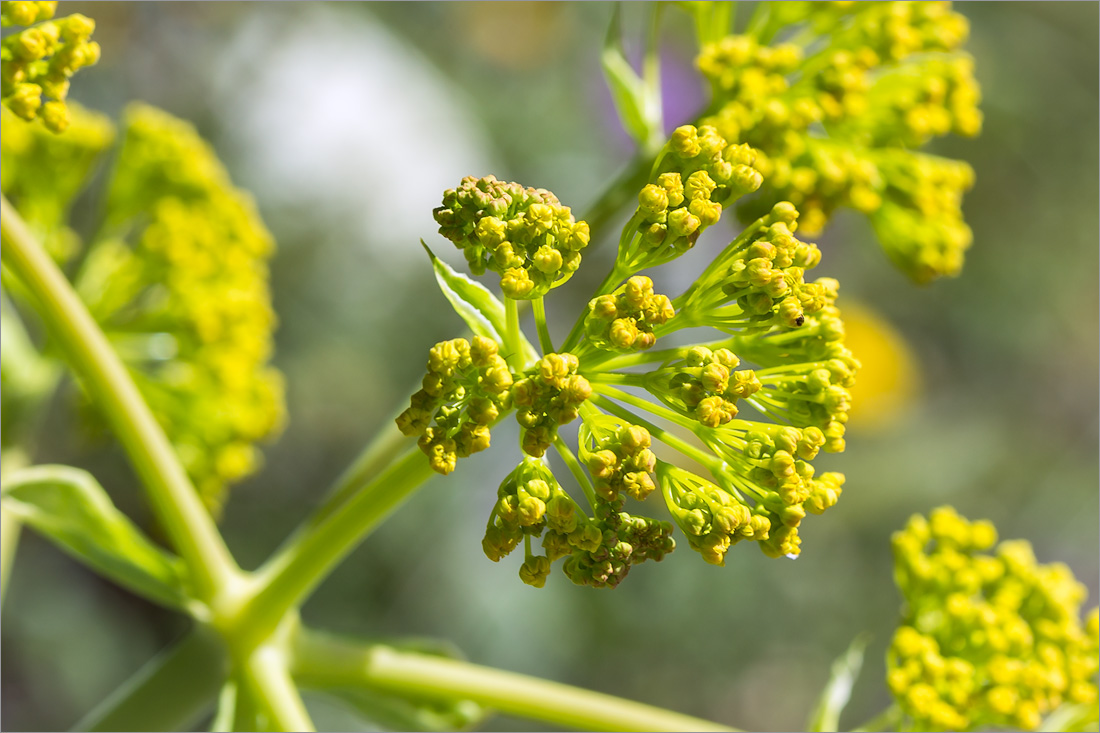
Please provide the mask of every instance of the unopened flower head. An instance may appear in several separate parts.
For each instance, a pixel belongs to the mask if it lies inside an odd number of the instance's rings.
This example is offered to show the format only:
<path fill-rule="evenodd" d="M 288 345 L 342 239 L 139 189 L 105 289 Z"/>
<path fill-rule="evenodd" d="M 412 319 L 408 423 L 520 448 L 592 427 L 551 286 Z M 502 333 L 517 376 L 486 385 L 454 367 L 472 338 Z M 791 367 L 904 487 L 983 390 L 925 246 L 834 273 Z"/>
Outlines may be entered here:
<path fill-rule="evenodd" d="M 54 132 L 63 132 L 70 124 L 70 114 L 65 102 L 69 89 L 69 79 L 82 67 L 94 65 L 100 57 L 100 46 L 89 38 L 96 27 L 94 21 L 78 13 L 52 21 L 57 2 L 4 1 L 0 7 L 0 22 L 4 26 L 31 26 L 5 37 L 0 45 L 0 96 L 4 105 L 23 120 L 41 119 L 46 128 Z"/>
<path fill-rule="evenodd" d="M 816 234 L 838 208 L 851 208 L 870 216 L 884 247 L 900 267 L 918 282 L 958 273 L 971 235 L 961 216 L 961 196 L 973 183 L 969 167 L 957 161 L 934 161 L 911 150 L 947 133 L 974 137 L 981 129 L 980 97 L 971 59 L 959 50 L 967 36 L 967 22 L 945 2 L 837 3 L 762 2 L 760 23 L 744 35 L 732 35 L 703 47 L 697 65 L 711 86 L 716 111 L 701 120 L 727 139 L 747 143 L 758 151 L 755 164 L 766 180 L 762 193 L 743 202 L 742 214 L 751 219 L 778 200 L 791 201 L 800 209 L 804 230 Z"/>
<path fill-rule="evenodd" d="M 637 209 L 620 244 L 619 262 L 621 269 L 633 271 L 665 263 L 677 257 L 692 247 L 704 231 L 718 221 L 724 209 L 742 196 L 759 189 L 762 178 L 754 163 L 758 153 L 747 145 L 733 145 L 713 127 L 685 125 L 676 129 L 659 155 L 650 182 L 639 193 Z"/>
<path fill-rule="evenodd" d="M 987 521 L 968 522 L 949 507 L 934 510 L 928 518 L 914 516 L 903 531 L 894 534 L 895 577 L 904 597 L 903 620 L 889 649 L 887 681 L 902 710 L 917 729 L 948 730 L 975 730 L 995 728 L 1038 729 L 1044 716 L 1065 702 L 1096 706 L 1098 695 L 1098 610 L 1094 607 L 1082 621 L 1081 607 L 1088 592 L 1064 564 L 1038 565 L 1030 544 L 1023 540 L 998 542 L 995 528 Z"/>
<path fill-rule="evenodd" d="M 852 384 L 859 364 L 844 345 L 835 280 L 806 278 L 821 258 L 816 245 L 797 239 L 798 211 L 788 202 L 777 203 L 719 252 L 701 253 L 702 271 L 688 289 L 674 299 L 661 292 L 659 275 L 640 275 L 639 270 L 666 263 L 696 247 L 701 230 L 716 223 L 726 206 L 762 184 L 751 147 L 730 144 L 714 128 L 685 126 L 673 132 L 639 197 L 639 207 L 623 230 L 615 263 L 564 341 L 553 349 L 543 310 L 535 308 L 543 354 L 539 356 L 517 328 L 500 322 L 515 303 L 507 282 L 501 282 L 508 303 L 491 308 L 482 289 L 472 293 L 484 320 L 466 320 L 501 341 L 478 335 L 487 352 L 512 355 L 495 363 L 492 394 L 484 391 L 489 375 L 474 364 L 472 345 L 460 339 L 434 347 L 423 387 L 397 422 L 403 433 L 418 436 L 434 470 L 448 474 L 470 449 L 463 447 L 463 431 L 478 430 L 477 449 L 487 446 L 489 425 L 512 409 L 521 428 L 522 462 L 501 485 L 482 543 L 488 557 L 497 562 L 523 543 L 525 558 L 519 573 L 525 583 L 541 587 L 556 560 L 573 583 L 614 588 L 640 561 L 659 560 L 674 549 L 673 526 L 678 526 L 708 563 L 723 564 L 729 548 L 747 538 L 772 557 L 799 555 L 799 527 L 806 514 L 820 514 L 838 501 L 845 478 L 837 473 L 816 474 L 812 462 L 820 451 L 842 452 Z M 530 189 L 469 179 L 460 191 L 447 191 L 445 210 L 436 210 L 445 236 L 464 245 L 476 274 L 486 267 L 486 239 L 472 234 L 489 228 L 483 215 L 506 193 L 509 201 Z M 703 345 L 661 348 L 663 336 L 707 326 L 721 339 Z M 544 455 L 553 448 L 564 462 L 581 492 L 575 495 L 552 473 Z M 663 501 L 674 522 L 647 517 L 627 504 L 644 502 L 656 493 Z M 657 456 L 656 442 L 701 467 L 705 477 Z M 575 451 L 558 429 L 579 420 Z M 531 546 L 541 537 L 542 555 Z"/>
<path fill-rule="evenodd" d="M 490 339 L 478 336 L 471 342 L 461 338 L 439 343 L 430 351 L 427 372 L 423 380 L 423 388 L 412 396 L 410 406 L 397 419 L 398 428 L 407 436 L 419 435 L 419 446 L 429 458 L 432 469 L 444 475 L 454 470 L 458 457 L 465 457 L 490 447 L 490 428 L 510 405 L 513 376 L 506 362 L 498 353 L 498 345 Z"/>
<path fill-rule="evenodd" d="M 267 284 L 267 262 L 274 245 L 250 198 L 233 186 L 220 162 L 191 125 L 154 108 L 136 105 L 126 111 L 123 140 L 109 185 L 101 238 L 94 242 L 76 278 L 76 287 L 135 374 L 140 388 L 173 442 L 206 503 L 214 511 L 221 505 L 227 485 L 254 472 L 261 457 L 253 444 L 279 430 L 284 412 L 281 375 L 268 365 L 275 320 Z"/>
<path fill-rule="evenodd" d="M 465 177 L 460 186 L 444 192 L 443 205 L 433 211 L 440 233 L 462 250 L 473 272 L 480 275 L 487 269 L 500 274 L 502 290 L 506 296 L 515 299 L 532 299 L 542 297 L 554 286 L 566 281 L 579 266 L 582 250 L 588 245 L 590 233 L 587 223 L 575 221 L 568 207 L 564 207 L 554 195 L 544 189 L 525 188 L 518 184 L 499 181 L 492 175 L 479 179 Z"/>

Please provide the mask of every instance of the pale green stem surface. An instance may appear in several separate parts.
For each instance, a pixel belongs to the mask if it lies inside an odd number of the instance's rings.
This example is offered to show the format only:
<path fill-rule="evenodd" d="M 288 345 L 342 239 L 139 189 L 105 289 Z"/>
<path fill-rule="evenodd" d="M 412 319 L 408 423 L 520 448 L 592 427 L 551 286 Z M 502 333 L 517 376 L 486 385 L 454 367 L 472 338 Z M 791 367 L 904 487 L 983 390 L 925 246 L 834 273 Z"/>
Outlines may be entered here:
<path fill-rule="evenodd" d="M 21 527 L 19 519 L 9 511 L 0 506 L 0 605 L 6 597 L 6 589 L 18 543 Z"/>
<path fill-rule="evenodd" d="M 277 731 L 315 731 L 314 726 L 304 705 L 297 687 L 290 675 L 287 656 L 283 648 L 277 645 L 263 645 L 252 652 L 240 668 L 240 684 L 249 688 L 260 711 L 264 730 Z M 238 688 L 238 701 L 242 698 Z"/>
<path fill-rule="evenodd" d="M 304 686 L 310 688 L 363 687 L 442 699 L 471 700 L 504 713 L 547 722 L 553 725 L 595 731 L 727 731 L 734 729 L 705 720 L 583 689 L 443 657 L 398 650 L 388 646 L 367 644 L 301 629 L 295 641 L 292 674 Z"/>
<path fill-rule="evenodd" d="M 37 241 L 7 199 L 0 196 L 0 238 L 3 244 L 2 260 L 36 300 L 38 312 L 67 353 L 71 365 L 102 410 L 133 463 L 150 498 L 156 515 L 187 565 L 200 600 L 209 601 L 236 578 L 237 567 L 165 435 L 118 356 L 64 275 Z"/>

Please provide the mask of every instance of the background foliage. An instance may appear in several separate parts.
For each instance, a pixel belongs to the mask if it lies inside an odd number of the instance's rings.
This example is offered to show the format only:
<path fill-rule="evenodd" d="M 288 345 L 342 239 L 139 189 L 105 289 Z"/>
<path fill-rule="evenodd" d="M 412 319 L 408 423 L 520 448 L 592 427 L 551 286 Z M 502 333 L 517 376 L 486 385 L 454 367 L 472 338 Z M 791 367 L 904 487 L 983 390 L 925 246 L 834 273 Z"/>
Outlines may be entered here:
<path fill-rule="evenodd" d="M 873 631 L 866 669 L 842 724 L 860 722 L 886 703 L 882 656 L 900 603 L 890 578 L 889 535 L 911 514 L 950 501 L 964 516 L 992 518 L 1004 537 L 1027 537 L 1042 561 L 1064 560 L 1097 598 L 1098 500 L 1098 211 L 1098 7 L 1090 3 L 981 3 L 956 6 L 969 17 L 986 122 L 980 139 L 940 141 L 934 150 L 972 162 L 978 177 L 965 209 L 976 238 L 962 277 L 915 289 L 888 263 L 860 218 L 841 215 L 819 242 L 825 256 L 818 272 L 842 280 L 842 308 L 865 307 L 849 344 L 865 364 L 842 467 L 849 479 L 840 505 L 806 530 L 803 557 L 781 563 L 754 552 L 731 553 L 725 569 L 705 566 L 687 552 L 671 554 L 661 572 L 642 566 L 615 592 L 597 592 L 558 581 L 539 591 L 517 583 L 515 563 L 491 564 L 479 548 L 486 508 L 508 466 L 494 450 L 476 455 L 447 480 L 433 480 L 350 558 L 302 611 L 309 623 L 374 636 L 445 636 L 479 662 L 557 679 L 752 728 L 798 728 L 828 673 L 829 663 L 860 630 Z M 306 4 L 66 3 L 63 10 L 95 16 L 104 58 L 73 88 L 72 99 L 112 115 L 137 98 L 197 123 L 241 186 L 252 191 L 280 249 L 271 264 L 278 330 L 275 363 L 288 377 L 289 425 L 260 474 L 235 489 L 223 518 L 227 541 L 246 568 L 264 559 L 373 432 L 406 404 L 429 346 L 462 330 L 437 291 L 417 239 L 422 236 L 455 265 L 462 257 L 436 236 L 430 209 L 464 175 L 490 174 L 550 189 L 580 212 L 631 153 L 597 71 L 610 4 Z M 30 533 L 24 533 L 3 612 L 3 728 L 64 729 L 183 630 L 183 621 L 96 578 Z M 43 424 L 36 460 L 86 466 L 134 517 L 149 519 L 121 452 L 83 428 L 61 399 Z M 667 123 L 671 126 L 693 118 L 701 101 L 687 17 L 671 12 L 664 42 Z M 308 698 L 321 728 L 354 725 L 321 698 Z M 582 303 L 576 302 L 550 324 L 564 329 Z M 580 296 L 593 286 L 582 275 L 564 289 Z M 626 32 L 641 37 L 640 19 L 628 7 Z M 490 725 L 511 730 L 530 722 L 497 718 Z"/>

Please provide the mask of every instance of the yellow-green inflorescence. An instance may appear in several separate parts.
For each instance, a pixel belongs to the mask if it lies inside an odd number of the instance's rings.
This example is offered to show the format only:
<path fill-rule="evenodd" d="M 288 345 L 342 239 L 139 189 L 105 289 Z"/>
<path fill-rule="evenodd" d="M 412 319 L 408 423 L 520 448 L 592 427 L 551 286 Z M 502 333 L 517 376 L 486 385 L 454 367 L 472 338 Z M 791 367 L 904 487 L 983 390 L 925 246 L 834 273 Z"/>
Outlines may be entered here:
<path fill-rule="evenodd" d="M 69 79 L 82 67 L 94 65 L 100 57 L 100 46 L 89 38 L 96 27 L 93 20 L 79 13 L 53 20 L 57 2 L 5 1 L 0 4 L 0 23 L 4 26 L 31 26 L 6 36 L 0 44 L 0 98 L 5 106 L 20 118 L 29 121 L 40 119 L 46 128 L 55 133 L 63 132 L 70 124 L 70 112 L 65 102 L 69 89 Z"/>
<path fill-rule="evenodd" d="M 973 171 L 965 163 L 914 151 L 932 138 L 953 133 L 972 137 L 981 130 L 980 96 L 971 58 L 960 50 L 968 35 L 967 21 L 944 2 L 764 2 L 744 34 L 728 36 L 702 48 L 697 65 L 711 86 L 713 103 L 701 122 L 715 127 L 728 140 L 747 143 L 762 152 L 754 164 L 766 179 L 762 196 L 745 202 L 742 213 L 753 219 L 775 200 L 789 200 L 799 208 L 804 231 L 815 234 L 838 209 L 850 208 L 867 214 L 889 256 L 914 279 L 922 283 L 942 275 L 957 275 L 972 237 L 960 211 L 962 195 L 973 183 Z"/>
<path fill-rule="evenodd" d="M 1038 729 L 1044 717 L 1064 703 L 1096 706 L 1098 696 L 1098 608 L 1093 608 L 1082 621 L 1081 608 L 1088 592 L 1064 564 L 1038 565 L 1030 544 L 1024 540 L 998 542 L 995 528 L 987 521 L 968 522 L 949 507 L 934 510 L 928 518 L 914 516 L 903 531 L 894 534 L 895 577 L 904 597 L 903 620 L 889 649 L 887 681 L 911 727 L 918 730 L 978 730 L 995 728 Z"/>
<path fill-rule="evenodd" d="M 258 469 L 260 456 L 255 443 L 276 433 L 283 422 L 284 404 L 281 375 L 269 366 L 275 320 L 267 284 L 267 263 L 274 245 L 250 198 L 234 186 L 212 150 L 191 125 L 151 106 L 133 105 L 126 112 L 121 146 L 110 178 L 101 226 L 75 279 L 78 292 L 132 370 L 142 392 L 174 444 L 208 507 L 217 512 L 228 486 Z"/>
<path fill-rule="evenodd" d="M 404 434 L 417 437 L 434 470 L 450 474 L 461 457 L 489 446 L 490 429 L 511 410 L 520 426 L 523 461 L 501 484 L 482 544 L 487 555 L 496 562 L 523 543 L 525 558 L 520 574 L 525 583 L 542 586 L 555 560 L 574 583 L 614 588 L 637 562 L 660 559 L 674 548 L 673 528 L 678 525 L 705 560 L 721 566 L 731 545 L 751 539 L 769 556 L 796 556 L 800 551 L 799 525 L 808 513 L 820 513 L 837 502 L 844 480 L 839 473 L 816 474 L 812 462 L 820 451 L 843 451 L 850 389 L 860 364 L 844 346 L 844 331 L 835 302 L 839 285 L 829 277 L 811 281 L 806 275 L 821 259 L 817 247 L 796 237 L 798 213 L 790 203 L 779 202 L 720 251 L 702 253 L 703 270 L 694 283 L 676 299 L 662 294 L 656 278 L 638 272 L 670 261 L 696 247 L 700 231 L 716 223 L 724 210 L 762 185 L 753 148 L 728 143 L 713 127 L 679 127 L 658 156 L 648 184 L 640 191 L 638 208 L 624 229 L 614 267 L 581 314 L 566 340 L 554 349 L 540 320 L 545 353 L 515 360 L 503 356 L 530 352 L 518 334 L 445 341 L 432 349 L 423 388 L 396 422 Z M 468 179 L 435 211 L 441 233 L 462 247 L 479 272 L 490 267 L 484 244 L 473 245 L 470 233 L 496 228 L 502 211 L 512 211 L 512 196 L 527 200 L 533 190 L 488 179 Z M 658 347 L 659 340 L 678 331 L 709 326 L 716 340 L 693 346 Z M 546 455 L 551 448 L 559 455 L 581 491 L 572 495 L 552 473 Z M 655 494 L 663 500 L 668 520 L 643 516 L 632 507 Z M 562 428 L 579 419 L 575 450 Z M 513 293 L 502 283 L 505 299 L 528 298 L 531 292 Z"/>
<path fill-rule="evenodd" d="M 553 287 L 565 282 L 579 266 L 582 250 L 588 245 L 590 233 L 587 223 L 575 221 L 568 207 L 564 207 L 552 193 L 543 189 L 524 188 L 518 184 L 501 182 L 489 176 L 481 179 L 466 177 L 456 189 L 449 190 L 444 194 L 443 203 L 434 213 L 442 234 L 462 250 L 473 272 L 480 275 L 487 269 L 500 274 L 502 289 L 506 296 L 515 299 L 533 299 L 543 296 Z"/>

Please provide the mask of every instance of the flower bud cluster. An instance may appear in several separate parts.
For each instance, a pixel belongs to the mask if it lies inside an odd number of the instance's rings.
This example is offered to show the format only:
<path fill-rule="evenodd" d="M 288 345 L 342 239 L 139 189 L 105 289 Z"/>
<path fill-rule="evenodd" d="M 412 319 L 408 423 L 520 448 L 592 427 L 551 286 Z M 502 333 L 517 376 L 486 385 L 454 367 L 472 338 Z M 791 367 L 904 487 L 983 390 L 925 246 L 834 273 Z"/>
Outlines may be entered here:
<path fill-rule="evenodd" d="M 74 104 L 69 107 L 72 115 L 70 127 L 62 134 L 50 132 L 40 125 L 23 121 L 5 107 L 0 106 L 3 134 L 0 140 L 0 188 L 48 251 L 58 262 L 65 262 L 77 253 L 81 245 L 80 237 L 68 225 L 70 205 L 86 184 L 100 156 L 114 142 L 115 126 L 105 117 Z"/>
<path fill-rule="evenodd" d="M 597 503 L 595 520 L 589 520 L 588 527 L 594 527 L 599 535 L 599 540 L 575 548 L 563 564 L 563 572 L 574 584 L 600 588 L 614 588 L 626 577 L 632 566 L 650 560 L 658 562 L 676 547 L 671 535 L 673 528 L 671 523 L 647 517 L 633 515 L 621 510 L 622 498 L 613 502 Z M 592 539 L 597 534 L 590 532 Z"/>
<path fill-rule="evenodd" d="M 794 236 L 798 212 L 786 201 L 773 206 L 771 212 L 746 230 L 707 269 L 685 296 L 680 316 L 729 332 L 747 329 L 758 330 L 777 324 L 790 328 L 800 327 L 808 316 L 831 304 L 836 298 L 836 281 L 826 277 L 809 284 L 805 279 L 805 271 L 816 267 L 820 260 L 820 251 L 815 244 L 803 242 Z"/>
<path fill-rule="evenodd" d="M 654 180 L 641 191 L 639 208 L 624 230 L 615 266 L 557 352 L 545 354 L 527 369 L 512 363 L 515 380 L 497 411 L 515 408 L 525 459 L 500 488 L 482 545 L 491 560 L 499 560 L 525 541 L 525 560 L 519 572 L 524 582 L 541 587 L 554 561 L 565 558 L 562 570 L 575 584 L 614 588 L 639 561 L 658 560 L 675 547 L 671 524 L 625 512 L 627 500 L 644 501 L 660 485 L 666 505 L 692 546 L 710 562 L 721 565 L 730 546 L 750 538 L 769 556 L 796 556 L 800 551 L 799 526 L 807 513 L 820 513 L 837 503 L 845 477 L 832 472 L 817 476 L 811 462 L 821 450 L 842 452 L 852 383 L 859 364 L 847 350 L 835 300 L 839 284 L 827 277 L 808 283 L 804 274 L 821 260 L 817 247 L 794 237 L 799 212 L 788 202 L 777 203 L 716 256 L 712 256 L 688 291 L 674 300 L 655 292 L 652 280 L 638 271 L 668 262 L 693 244 L 701 228 L 716 223 L 724 205 L 761 183 L 749 146 L 730 146 L 713 128 L 679 127 L 655 164 Z M 423 434 L 433 418 L 452 443 L 435 446 L 447 471 L 453 469 L 454 437 L 471 381 L 442 408 L 419 393 L 397 423 L 406 434 Z M 730 336 L 712 344 L 656 351 L 651 348 L 660 336 L 695 327 L 714 327 Z M 542 458 L 552 445 L 585 491 L 586 510 L 557 484 Z M 483 226 L 454 205 L 442 214 L 443 233 L 455 241 Z M 656 439 L 706 469 L 713 481 L 658 461 L 651 444 Z M 577 456 L 556 432 L 580 416 Z M 647 421 L 645 412 L 695 436 L 695 443 Z M 484 184 L 469 179 L 462 196 L 493 198 Z M 510 340 L 518 334 L 510 301 L 504 307 Z M 552 343 L 544 320 L 538 323 L 541 345 Z M 542 537 L 543 556 L 531 554 L 532 537 Z M 741 415 L 745 404 L 759 415 L 759 422 Z M 655 363 L 662 365 L 646 373 L 634 368 Z M 448 204 L 461 198 L 454 190 L 444 197 Z M 470 262 L 485 262 L 479 250 Z M 635 393 L 646 389 L 656 400 Z"/>
<path fill-rule="evenodd" d="M 737 370 L 741 360 L 727 348 L 712 350 L 702 345 L 688 348 L 681 358 L 672 360 L 653 373 L 647 383 L 649 390 L 667 405 L 707 427 L 714 428 L 729 422 L 738 414 L 737 399 L 748 397 L 760 390 L 761 384 L 752 369 Z"/>
<path fill-rule="evenodd" d="M 710 564 L 722 566 L 729 548 L 744 539 L 757 540 L 766 539 L 771 529 L 771 521 L 763 515 L 753 513 L 751 509 L 732 495 L 706 479 L 661 461 L 659 465 L 661 486 L 670 512 L 675 522 L 688 538 L 689 546 L 701 555 Z"/>
<path fill-rule="evenodd" d="M 950 10 L 950 3 L 897 2 L 893 3 L 860 3 L 839 12 L 823 3 L 767 3 L 765 13 L 784 23 L 806 23 L 805 46 L 787 42 L 768 46 L 752 35 L 730 36 L 703 48 L 697 65 L 711 84 L 717 111 L 701 120 L 728 140 L 739 140 L 759 151 L 755 164 L 766 180 L 764 193 L 742 203 L 742 214 L 751 219 L 776 200 L 789 200 L 802 212 L 805 231 L 818 233 L 838 208 L 852 208 L 873 217 L 882 207 L 899 206 L 908 210 L 910 220 L 937 222 L 939 214 L 926 214 L 913 199 L 899 199 L 894 192 L 907 188 L 906 172 L 889 161 L 914 155 L 909 149 L 943 134 L 977 135 L 981 127 L 980 95 L 970 59 L 957 53 L 967 34 L 966 19 Z M 956 274 L 949 261 L 939 269 L 905 267 L 914 278 Z M 885 247 L 898 249 L 889 239 L 905 229 L 876 227 Z M 910 236 L 901 248 L 920 247 L 921 239 Z M 951 222 L 962 222 L 958 204 L 949 213 Z M 926 246 L 933 251 L 944 249 L 938 240 Z M 923 258 L 939 262 L 942 258 L 931 255 Z"/>
<path fill-rule="evenodd" d="M 957 275 L 962 269 L 965 251 L 972 244 L 972 233 L 962 216 L 961 205 L 963 194 L 973 185 L 974 171 L 965 163 L 929 155 L 907 153 L 902 155 L 882 156 L 879 168 L 887 173 L 889 181 L 882 206 L 871 215 L 871 223 L 891 258 L 917 282 L 927 282 L 940 275 Z"/>
<path fill-rule="evenodd" d="M 849 121 L 850 127 L 844 132 L 852 137 L 861 136 L 872 147 L 894 146 L 908 148 L 920 147 L 932 139 L 954 133 L 968 137 L 976 136 L 980 131 L 982 119 L 979 109 L 980 90 L 974 78 L 974 61 L 967 56 L 925 58 L 885 72 L 877 76 L 867 95 L 867 112 Z"/>
<path fill-rule="evenodd" d="M 281 375 L 268 365 L 275 320 L 267 284 L 267 263 L 274 244 L 248 196 L 234 187 L 210 146 L 199 137 L 191 125 L 154 108 L 136 105 L 126 111 L 122 144 L 109 185 L 102 238 L 94 242 L 76 280 L 76 288 L 136 374 L 144 395 L 168 434 L 208 507 L 218 509 L 228 485 L 255 471 L 261 458 L 254 443 L 277 432 L 283 422 L 284 404 Z"/>
<path fill-rule="evenodd" d="M 643 517 L 635 517 L 621 511 L 622 501 L 596 503 L 596 518 L 589 518 L 568 494 L 564 492 L 547 466 L 540 460 L 528 457 L 501 483 L 482 544 L 486 556 L 495 562 L 507 555 L 526 537 L 541 538 L 545 555 L 533 555 L 529 549 L 518 573 L 524 583 L 542 588 L 554 562 L 565 557 L 562 570 L 574 583 L 599 587 L 614 587 L 627 575 L 632 564 L 651 559 L 658 561 L 674 547 L 670 524 Z"/>
<path fill-rule="evenodd" d="M 655 344 L 657 338 L 652 328 L 668 322 L 676 313 L 668 296 L 655 293 L 652 279 L 641 275 L 632 277 L 612 294 L 600 296 L 590 301 L 584 326 L 586 339 L 594 347 L 607 350 L 628 353 L 648 349 Z"/>
<path fill-rule="evenodd" d="M 738 198 L 759 188 L 763 179 L 754 165 L 757 153 L 747 145 L 730 144 L 714 127 L 685 125 L 675 130 L 659 157 L 652 181 L 639 193 L 639 205 L 634 218 L 640 238 L 637 250 L 619 254 L 634 270 L 668 261 L 692 247 L 704 230 L 718 221 L 724 208 Z"/>
<path fill-rule="evenodd" d="M 622 493 L 638 501 L 643 501 L 656 487 L 653 476 L 656 458 L 651 449 L 651 434 L 642 426 L 627 424 L 609 416 L 600 415 L 586 420 L 582 425 L 579 438 L 580 458 L 593 479 L 595 493 L 603 502 L 614 503 Z"/>
<path fill-rule="evenodd" d="M 530 456 L 541 457 L 553 442 L 559 426 L 567 424 L 577 418 L 581 406 L 592 394 L 591 385 L 585 377 L 577 373 L 580 360 L 571 353 L 545 355 L 521 378 L 516 381 L 511 390 L 512 403 L 516 409 L 516 418 L 523 430 L 521 445 L 524 452 Z"/>
<path fill-rule="evenodd" d="M 419 435 L 419 448 L 428 456 L 431 469 L 445 475 L 453 471 L 458 457 L 465 457 L 490 447 L 490 427 L 509 406 L 513 376 L 495 341 L 482 336 L 474 336 L 472 343 L 461 338 L 439 343 L 430 350 L 426 374 L 422 382 L 422 389 L 411 396 L 410 405 L 397 419 L 397 427 L 407 436 Z"/>
<path fill-rule="evenodd" d="M 887 681 L 901 708 L 916 728 L 958 730 L 1001 728 L 1038 729 L 1043 717 L 1063 703 L 1096 704 L 1098 666 L 1098 612 L 1094 607 L 1083 623 L 1079 613 L 1087 592 L 1064 564 L 1038 565 L 1027 541 L 1004 541 L 995 547 L 997 532 L 988 521 L 969 522 L 946 507 L 934 510 L 928 519 L 915 515 L 904 530 L 894 535 L 895 577 L 905 599 L 903 624 L 898 628 L 889 651 Z"/>
<path fill-rule="evenodd" d="M 101 55 L 99 45 L 89 39 L 95 27 L 94 21 L 80 14 L 74 14 L 58 20 L 51 20 L 56 2 L 5 2 L 0 17 L 4 26 L 36 24 L 6 37 L 0 43 L 0 96 L 4 105 L 21 118 L 28 121 L 41 118 L 46 128 L 53 132 L 61 132 L 68 127 L 70 119 L 65 100 L 69 90 L 69 78 L 81 68 L 95 64 Z"/>
<path fill-rule="evenodd" d="M 506 296 L 515 299 L 532 299 L 542 297 L 554 286 L 566 281 L 580 265 L 581 252 L 588 244 L 590 235 L 587 223 L 575 221 L 568 207 L 563 206 L 551 192 L 498 181 L 493 175 L 479 179 L 465 177 L 458 188 L 445 191 L 442 205 L 433 212 L 441 234 L 462 250 L 473 272 L 480 275 L 487 269 L 501 275 L 501 287 Z"/>

